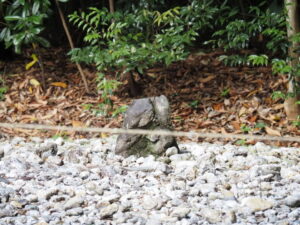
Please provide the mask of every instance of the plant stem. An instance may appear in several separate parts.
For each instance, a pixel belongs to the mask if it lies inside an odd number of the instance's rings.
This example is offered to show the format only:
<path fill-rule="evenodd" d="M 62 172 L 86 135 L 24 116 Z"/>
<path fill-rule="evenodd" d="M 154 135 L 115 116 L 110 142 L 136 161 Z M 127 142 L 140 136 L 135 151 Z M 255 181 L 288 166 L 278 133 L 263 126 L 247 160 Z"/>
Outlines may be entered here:
<path fill-rule="evenodd" d="M 67 37 L 70 45 L 71 49 L 74 49 L 74 45 L 68 28 L 62 11 L 59 5 L 58 0 L 55 0 L 56 5 L 60 16 L 61 21 L 65 31 Z M 88 94 L 90 92 L 88 86 L 88 85 L 85 74 L 84 73 L 81 66 L 77 61 L 76 64 L 76 65 L 84 83 L 85 89 Z"/>

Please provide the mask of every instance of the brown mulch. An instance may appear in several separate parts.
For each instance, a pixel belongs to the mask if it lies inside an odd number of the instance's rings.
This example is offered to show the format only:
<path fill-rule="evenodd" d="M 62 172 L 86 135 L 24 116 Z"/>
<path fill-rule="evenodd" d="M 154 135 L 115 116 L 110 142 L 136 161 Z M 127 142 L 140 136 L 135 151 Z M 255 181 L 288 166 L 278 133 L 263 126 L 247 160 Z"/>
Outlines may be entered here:
<path fill-rule="evenodd" d="M 274 100 L 271 96 L 274 91 L 285 91 L 287 80 L 285 76 L 273 75 L 269 67 L 231 67 L 225 66 L 218 60 L 218 56 L 224 54 L 221 50 L 209 53 L 199 53 L 191 55 L 187 60 L 175 63 L 166 68 L 160 67 L 149 69 L 145 78 L 136 77 L 137 81 L 144 93 L 136 98 L 165 94 L 170 101 L 172 114 L 172 122 L 175 130 L 243 134 L 243 133 L 264 135 L 283 136 L 299 136 L 300 132 L 298 128 L 286 119 L 283 106 L 283 100 Z M 42 77 L 41 70 L 37 64 L 25 71 L 25 64 L 31 61 L 30 57 L 24 57 L 10 62 L 0 63 L 0 71 L 6 71 L 1 75 L 9 89 L 4 100 L 0 102 L 0 121 L 15 123 L 34 123 L 54 125 L 110 127 L 121 127 L 122 115 L 115 117 L 101 115 L 97 107 L 102 101 L 100 92 L 96 88 L 96 82 L 97 74 L 93 67 L 84 66 L 84 71 L 87 77 L 92 94 L 86 94 L 82 81 L 75 65 L 69 61 L 65 49 L 52 49 L 52 51 L 42 51 L 46 82 L 46 89 L 42 90 Z M 74 132 L 34 131 L 19 129 L 0 128 L 1 132 L 10 136 L 21 136 L 26 137 L 33 136 L 50 137 L 57 135 L 72 138 L 94 137 L 105 136 L 105 134 L 90 134 Z M 115 106 L 128 105 L 133 99 L 127 94 L 126 81 L 123 81 L 123 85 L 113 97 Z M 299 146 L 298 143 L 279 143 L 271 143 L 277 145 Z M 253 141 L 244 141 L 248 144 L 253 144 Z M 233 142 L 230 140 L 221 140 L 227 142 Z"/>

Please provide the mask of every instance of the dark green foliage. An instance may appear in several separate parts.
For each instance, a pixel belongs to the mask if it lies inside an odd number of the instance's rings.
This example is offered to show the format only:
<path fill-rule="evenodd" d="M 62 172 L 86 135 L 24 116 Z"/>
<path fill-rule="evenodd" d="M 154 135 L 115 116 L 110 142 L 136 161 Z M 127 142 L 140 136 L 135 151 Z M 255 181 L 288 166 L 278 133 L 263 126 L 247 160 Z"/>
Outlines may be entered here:
<path fill-rule="evenodd" d="M 184 59 L 189 53 L 188 48 L 198 35 L 198 31 L 210 27 L 217 9 L 212 7 L 210 1 L 193 1 L 190 5 L 183 7 L 175 7 L 163 12 L 155 11 L 151 11 L 147 9 L 135 9 L 128 11 L 119 11 L 115 13 L 110 13 L 105 9 L 90 8 L 88 13 L 75 13 L 70 16 L 70 21 L 86 32 L 85 40 L 89 45 L 85 48 L 72 50 L 70 53 L 72 60 L 88 63 L 95 63 L 100 71 L 105 71 L 110 70 L 126 72 L 135 70 L 142 74 L 144 70 L 158 63 L 168 65 L 173 62 Z"/>
<path fill-rule="evenodd" d="M 99 72 L 98 87 L 102 94 L 104 101 L 100 108 L 103 109 L 110 105 L 110 111 L 113 111 L 113 103 L 109 97 L 117 86 L 108 85 L 112 80 L 108 82 L 103 74 L 107 72 L 117 74 L 137 72 L 142 75 L 146 69 L 157 64 L 167 66 L 173 62 L 185 59 L 189 53 L 189 48 L 193 43 L 198 35 L 200 30 L 204 30 L 212 27 L 217 8 L 211 6 L 212 1 L 201 0 L 203 1 L 194 1 L 189 5 L 181 7 L 174 7 L 164 11 L 160 11 L 164 6 L 157 3 L 157 9 L 153 8 L 154 1 L 145 2 L 145 7 L 132 6 L 132 8 L 126 8 L 110 14 L 107 9 L 90 8 L 88 12 L 74 12 L 69 18 L 71 22 L 86 33 L 84 40 L 87 44 L 87 47 L 73 49 L 69 54 L 73 61 L 96 65 Z"/>
<path fill-rule="evenodd" d="M 0 101 L 4 100 L 4 96 L 8 89 L 8 87 L 6 86 L 4 81 L 2 77 L 0 77 Z M 2 75 L 1 72 L 0 75 Z"/>
<path fill-rule="evenodd" d="M 41 33 L 44 28 L 43 25 L 44 19 L 47 18 L 51 11 L 50 8 L 50 0 L 35 0 L 31 1 L 23 0 L 16 0 L 12 1 L 0 0 L 1 9 L 4 16 L 2 19 L 4 20 L 4 26 L 0 34 L 0 40 L 4 41 L 7 48 L 14 45 L 15 52 L 20 53 L 21 51 L 21 46 L 23 45 L 35 43 L 36 44 L 40 44 L 43 46 L 49 46 L 48 41 L 40 36 Z"/>
<path fill-rule="evenodd" d="M 236 50 L 245 49 L 250 47 L 259 48 L 265 52 L 261 53 L 269 53 L 273 54 L 277 53 L 286 54 L 288 45 L 286 34 L 286 16 L 283 8 L 278 8 L 279 6 L 274 7 L 274 1 L 270 4 L 266 1 L 262 1 L 258 4 L 254 5 L 248 5 L 246 4 L 239 7 L 237 4 L 223 14 L 223 25 L 212 34 L 212 40 L 208 40 L 208 43 L 213 43 L 215 46 L 224 48 L 226 50 Z M 230 1 L 225 1 L 227 6 L 230 6 Z"/>
<path fill-rule="evenodd" d="M 248 59 L 247 56 L 235 54 L 231 55 L 221 55 L 219 58 L 219 60 L 223 62 L 225 65 L 232 66 L 239 66 L 247 64 L 248 61 L 246 60 Z"/>

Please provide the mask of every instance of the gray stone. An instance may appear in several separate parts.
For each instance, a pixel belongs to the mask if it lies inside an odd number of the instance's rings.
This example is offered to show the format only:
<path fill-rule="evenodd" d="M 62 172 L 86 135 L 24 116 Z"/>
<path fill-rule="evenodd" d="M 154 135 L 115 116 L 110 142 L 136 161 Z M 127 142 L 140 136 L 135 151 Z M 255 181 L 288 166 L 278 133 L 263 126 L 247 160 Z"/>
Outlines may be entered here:
<path fill-rule="evenodd" d="M 221 222 L 222 220 L 221 212 L 220 211 L 209 208 L 203 208 L 200 212 L 201 216 L 203 217 L 209 222 L 213 224 L 215 224 Z"/>
<path fill-rule="evenodd" d="M 113 203 L 119 201 L 119 200 L 121 196 L 118 194 L 109 194 L 111 195 L 106 195 L 106 196 L 102 198 L 102 202 L 106 202 Z"/>
<path fill-rule="evenodd" d="M 166 152 L 166 156 L 168 156 L 168 157 L 173 155 L 178 154 L 178 148 L 176 147 L 170 147 L 172 148 L 168 148 Z"/>
<path fill-rule="evenodd" d="M 0 159 L 4 157 L 4 149 L 2 148 L 0 148 Z"/>
<path fill-rule="evenodd" d="M 144 209 L 149 210 L 156 208 L 158 204 L 158 200 L 157 199 L 147 195 L 145 196 L 144 196 L 143 200 L 142 205 Z"/>
<path fill-rule="evenodd" d="M 76 207 L 78 208 L 73 208 L 66 211 L 66 215 L 69 216 L 76 216 L 84 214 L 83 213 L 83 209 L 80 207 Z"/>
<path fill-rule="evenodd" d="M 51 143 L 47 145 L 36 150 L 36 154 L 40 157 L 44 159 L 45 159 L 52 155 L 53 156 L 55 156 L 57 153 L 58 149 L 57 144 L 53 143 Z"/>
<path fill-rule="evenodd" d="M 121 224 L 125 223 L 128 218 L 128 215 L 126 215 L 123 213 L 119 211 L 113 214 L 113 221 L 117 224 Z"/>
<path fill-rule="evenodd" d="M 225 215 L 224 222 L 226 224 L 232 224 L 237 222 L 237 217 L 235 212 L 233 211 L 228 211 L 228 213 L 227 211 Z"/>
<path fill-rule="evenodd" d="M 58 195 L 59 191 L 59 189 L 57 188 L 50 188 L 46 190 L 43 190 L 43 189 L 36 192 L 36 197 L 37 197 L 39 201 L 43 201 L 44 199 L 48 200 L 53 196 Z"/>
<path fill-rule="evenodd" d="M 231 191 L 226 190 L 222 190 L 222 199 L 225 200 L 229 201 L 232 200 L 236 201 L 236 198 L 233 192 Z"/>
<path fill-rule="evenodd" d="M 103 195 L 104 190 L 103 189 L 103 188 L 98 185 L 97 184 L 96 182 L 92 181 L 91 181 L 87 183 L 86 186 L 87 190 L 94 193 L 98 195 Z"/>
<path fill-rule="evenodd" d="M 9 180 L 5 179 L 7 178 L 0 177 L 0 182 L 7 184 L 10 184 Z"/>
<path fill-rule="evenodd" d="M 258 197 L 248 197 L 243 199 L 242 198 L 241 204 L 244 206 L 248 207 L 251 211 L 255 212 L 257 211 L 261 211 L 272 208 L 274 205 L 274 203 L 268 200 L 265 200 Z"/>
<path fill-rule="evenodd" d="M 187 153 L 183 154 L 176 154 L 169 157 L 172 162 L 174 162 L 175 165 L 177 165 L 178 161 L 187 161 L 192 159 L 193 157 L 190 153 Z"/>
<path fill-rule="evenodd" d="M 30 194 L 26 196 L 25 199 L 29 202 L 38 202 L 38 196 L 34 194 Z"/>
<path fill-rule="evenodd" d="M 203 196 L 207 196 L 210 192 L 211 193 L 215 192 L 216 186 L 214 183 L 207 183 L 203 184 L 197 184 L 198 187 L 197 187 L 200 191 Z"/>
<path fill-rule="evenodd" d="M 295 167 L 287 168 L 283 168 L 285 167 L 281 168 L 280 173 L 280 174 L 283 179 L 292 180 L 298 175 L 299 175 L 299 173 L 296 169 Z"/>
<path fill-rule="evenodd" d="M 188 213 L 189 214 L 191 210 L 191 209 L 183 207 L 176 207 L 176 209 L 175 207 L 171 213 L 172 218 L 173 217 L 182 218 L 186 217 Z"/>
<path fill-rule="evenodd" d="M 17 209 L 20 209 L 24 207 L 28 202 L 25 200 L 17 200 L 19 201 L 13 200 L 15 201 L 11 201 L 10 204 Z"/>
<path fill-rule="evenodd" d="M 117 212 L 119 208 L 118 204 L 114 203 L 109 205 L 105 207 L 103 207 L 100 211 L 100 218 L 103 219 L 111 216 Z"/>
<path fill-rule="evenodd" d="M 79 149 L 74 149 L 67 151 L 64 158 L 64 162 L 68 162 L 76 164 L 86 164 L 88 161 L 88 159 L 85 154 L 84 151 L 83 151 Z"/>
<path fill-rule="evenodd" d="M 84 203 L 84 199 L 80 196 L 76 196 L 72 198 L 71 198 L 65 203 L 63 207 L 65 211 L 66 210 L 71 209 L 71 208 L 75 208 L 80 206 Z"/>
<path fill-rule="evenodd" d="M 10 217 L 14 216 L 17 212 L 14 210 L 13 206 L 6 205 L 4 204 L 0 204 L 0 218 L 6 217 Z"/>
<path fill-rule="evenodd" d="M 147 220 L 146 225 L 161 225 L 162 224 L 160 220 L 154 218 L 150 218 L 152 219 Z"/>
<path fill-rule="evenodd" d="M 166 97 L 163 95 L 158 97 L 146 98 L 135 100 L 132 104 L 128 109 L 125 115 L 123 126 L 123 128 L 128 129 L 137 129 L 160 130 L 164 130 L 168 131 L 171 130 L 171 125 L 169 115 L 169 103 Z M 117 139 L 117 141 L 115 149 L 115 153 L 125 156 L 133 155 L 142 156 L 146 156 L 151 154 L 157 156 L 163 155 L 167 149 L 173 146 L 178 148 L 175 137 L 168 136 L 150 135 L 142 135 L 124 134 L 120 134 Z"/>
<path fill-rule="evenodd" d="M 286 201 L 286 205 L 290 206 L 291 207 L 300 207 L 300 194 L 298 193 L 292 195 L 288 197 L 287 197 L 285 201 Z"/>
<path fill-rule="evenodd" d="M 281 167 L 280 165 L 274 164 L 267 164 L 265 165 L 261 165 L 252 167 L 250 170 L 250 177 L 253 178 L 257 177 L 258 176 L 264 176 L 271 175 L 272 177 L 278 175 L 276 176 L 280 175 Z"/>
<path fill-rule="evenodd" d="M 15 193 L 14 189 L 7 187 L 1 187 L 0 185 L 0 203 L 4 203 L 9 201 L 10 198 L 14 195 L 15 195 Z"/>

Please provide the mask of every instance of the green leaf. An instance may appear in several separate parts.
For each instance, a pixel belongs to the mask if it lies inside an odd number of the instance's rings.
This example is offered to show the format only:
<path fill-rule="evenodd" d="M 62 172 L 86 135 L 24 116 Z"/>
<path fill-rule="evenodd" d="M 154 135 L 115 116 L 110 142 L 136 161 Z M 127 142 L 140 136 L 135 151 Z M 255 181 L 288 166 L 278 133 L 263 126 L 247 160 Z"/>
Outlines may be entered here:
<path fill-rule="evenodd" d="M 8 27 L 7 27 L 3 28 L 3 29 L 0 34 L 0 40 L 4 40 L 10 36 L 10 29 L 9 31 Z"/>
<path fill-rule="evenodd" d="M 13 44 L 16 46 L 20 45 L 22 41 L 23 41 L 26 36 L 27 35 L 23 32 L 24 33 L 20 33 L 14 36 L 13 40 Z"/>
<path fill-rule="evenodd" d="M 32 8 L 32 13 L 33 15 L 37 14 L 40 8 L 40 2 L 38 1 L 34 1 Z"/>
<path fill-rule="evenodd" d="M 255 124 L 255 128 L 257 128 L 261 129 L 265 127 L 266 125 L 266 124 L 262 122 L 259 122 Z"/>
<path fill-rule="evenodd" d="M 40 16 L 29 16 L 31 17 L 27 17 L 26 20 L 33 23 L 37 25 L 40 25 L 41 23 L 42 17 Z"/>
<path fill-rule="evenodd" d="M 36 37 L 36 41 L 44 47 L 50 47 L 50 45 L 49 41 L 48 41 L 44 38 L 40 37 Z"/>
<path fill-rule="evenodd" d="M 139 66 L 138 65 L 137 70 L 140 74 L 143 74 L 144 72 L 144 68 Z"/>
<path fill-rule="evenodd" d="M 6 16 L 3 18 L 7 21 L 14 21 L 19 20 L 23 17 L 17 16 Z"/>

